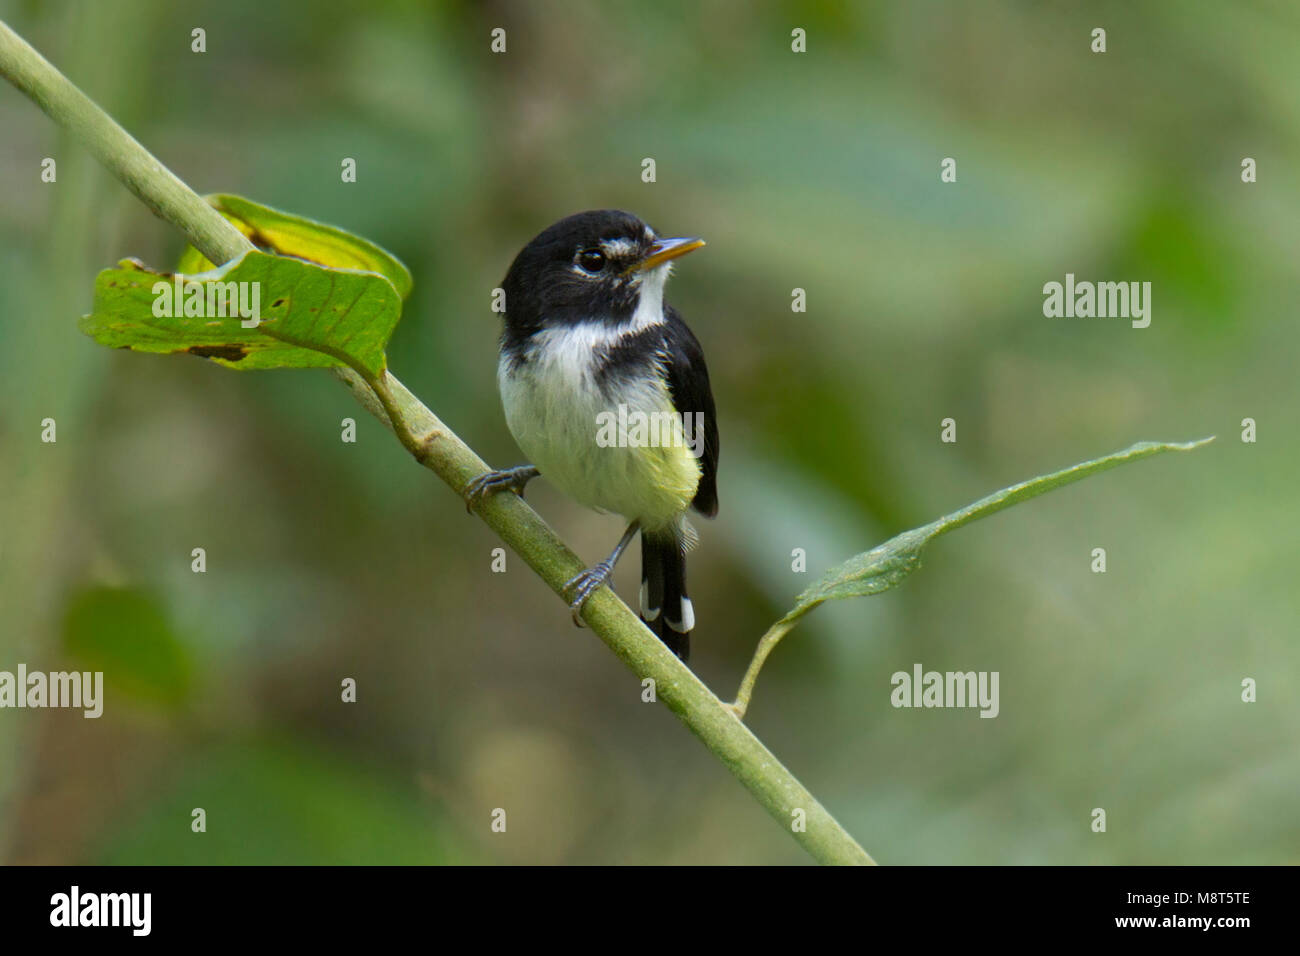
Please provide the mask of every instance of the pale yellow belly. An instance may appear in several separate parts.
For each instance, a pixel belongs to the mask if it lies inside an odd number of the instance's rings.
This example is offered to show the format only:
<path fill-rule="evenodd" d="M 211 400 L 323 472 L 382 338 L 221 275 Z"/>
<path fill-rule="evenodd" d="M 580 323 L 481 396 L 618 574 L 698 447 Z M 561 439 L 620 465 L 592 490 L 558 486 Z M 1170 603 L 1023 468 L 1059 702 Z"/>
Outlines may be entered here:
<path fill-rule="evenodd" d="M 582 368 L 568 369 L 540 362 L 499 380 L 508 426 L 525 455 L 553 485 L 585 506 L 639 520 L 647 531 L 675 525 L 694 497 L 701 475 L 701 464 L 685 440 L 680 421 L 663 414 L 674 410 L 663 381 L 647 382 L 644 387 L 620 390 L 616 397 L 603 397 L 584 376 Z M 654 415 L 650 429 L 639 427 Z M 625 405 L 621 417 L 618 403 Z"/>

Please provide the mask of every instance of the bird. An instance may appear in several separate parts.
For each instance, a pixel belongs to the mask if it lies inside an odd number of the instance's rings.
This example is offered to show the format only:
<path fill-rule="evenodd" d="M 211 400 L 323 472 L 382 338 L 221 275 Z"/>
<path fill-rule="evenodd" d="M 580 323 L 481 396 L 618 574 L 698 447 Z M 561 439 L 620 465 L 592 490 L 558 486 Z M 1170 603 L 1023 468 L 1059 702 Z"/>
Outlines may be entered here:
<path fill-rule="evenodd" d="M 508 490 L 523 496 L 527 483 L 540 474 L 572 499 L 594 510 L 622 515 L 630 524 L 610 555 L 566 582 L 563 592 L 578 626 L 585 601 L 609 579 L 618 560 L 639 532 L 642 554 L 640 617 L 680 660 L 687 661 L 696 617 L 686 589 L 686 553 L 698 540 L 688 512 L 711 518 L 717 514 L 718 425 L 703 348 L 679 313 L 664 301 L 664 286 L 677 259 L 705 245 L 700 238 L 663 238 L 635 214 L 606 208 L 578 213 L 557 221 L 526 244 L 513 261 L 500 288 L 505 297 L 498 366 L 498 385 L 508 428 L 530 463 L 477 476 L 464 490 L 470 510 L 490 494 Z"/>

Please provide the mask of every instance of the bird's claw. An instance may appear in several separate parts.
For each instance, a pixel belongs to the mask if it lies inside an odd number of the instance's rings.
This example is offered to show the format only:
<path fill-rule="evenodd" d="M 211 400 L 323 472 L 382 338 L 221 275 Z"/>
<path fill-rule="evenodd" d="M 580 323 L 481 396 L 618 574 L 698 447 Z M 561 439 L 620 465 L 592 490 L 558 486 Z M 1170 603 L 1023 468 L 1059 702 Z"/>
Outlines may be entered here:
<path fill-rule="evenodd" d="M 534 466 L 518 466 L 510 469 L 489 471 L 471 480 L 467 485 L 464 492 L 467 510 L 470 514 L 489 495 L 506 489 L 511 490 L 523 497 L 525 488 L 528 482 L 540 473 Z"/>
<path fill-rule="evenodd" d="M 579 627 L 585 627 L 580 616 L 585 603 L 594 592 L 607 583 L 612 571 L 612 565 L 603 561 L 581 572 L 566 583 L 563 589 L 565 593 L 573 592 L 573 597 L 569 604 L 575 625 Z"/>

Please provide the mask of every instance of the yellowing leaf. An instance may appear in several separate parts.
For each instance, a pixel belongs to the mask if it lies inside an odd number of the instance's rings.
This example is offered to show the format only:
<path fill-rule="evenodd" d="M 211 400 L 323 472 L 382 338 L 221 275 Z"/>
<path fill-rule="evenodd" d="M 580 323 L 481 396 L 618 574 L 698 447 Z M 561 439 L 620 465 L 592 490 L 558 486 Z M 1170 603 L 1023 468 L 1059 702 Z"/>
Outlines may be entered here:
<path fill-rule="evenodd" d="M 377 245 L 338 228 L 268 207 L 234 195 L 218 194 L 206 197 L 207 201 L 257 246 L 261 250 L 304 260 L 331 268 L 374 272 L 387 278 L 403 300 L 408 297 L 413 284 L 410 273 L 400 261 Z M 211 270 L 215 265 L 192 247 L 187 247 L 176 270 L 185 274 Z"/>

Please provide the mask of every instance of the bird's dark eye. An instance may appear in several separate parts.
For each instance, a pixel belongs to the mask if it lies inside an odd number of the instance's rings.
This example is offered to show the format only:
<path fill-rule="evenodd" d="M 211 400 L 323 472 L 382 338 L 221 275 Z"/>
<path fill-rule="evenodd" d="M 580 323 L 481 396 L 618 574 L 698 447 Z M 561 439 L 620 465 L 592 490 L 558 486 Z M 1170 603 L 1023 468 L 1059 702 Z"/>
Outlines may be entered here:
<path fill-rule="evenodd" d="M 598 250 L 593 250 L 589 249 L 581 252 L 578 257 L 578 264 L 583 270 L 593 274 L 598 273 L 603 270 L 606 264 L 606 258 L 603 253 Z"/>

